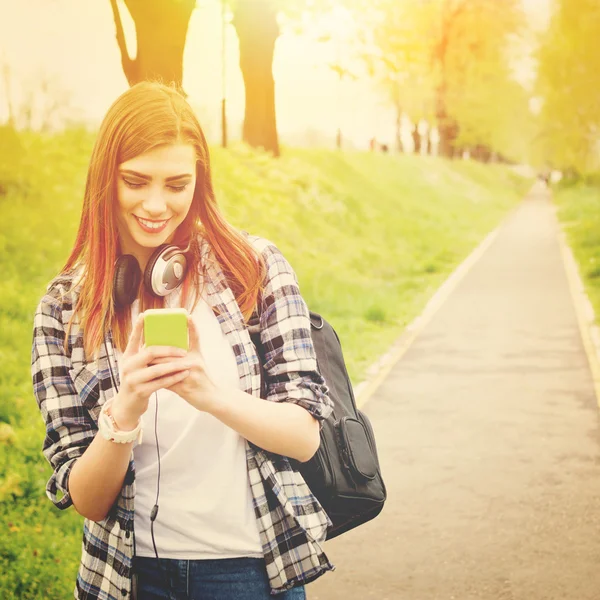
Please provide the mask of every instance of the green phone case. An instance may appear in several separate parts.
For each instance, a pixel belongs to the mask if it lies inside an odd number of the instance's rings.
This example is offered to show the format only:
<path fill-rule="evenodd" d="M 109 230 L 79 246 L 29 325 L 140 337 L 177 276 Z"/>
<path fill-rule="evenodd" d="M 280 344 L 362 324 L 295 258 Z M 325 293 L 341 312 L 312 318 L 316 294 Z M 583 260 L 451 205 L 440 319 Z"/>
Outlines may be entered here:
<path fill-rule="evenodd" d="M 146 346 L 157 345 L 178 347 L 188 351 L 188 335 L 187 310 L 182 308 L 166 308 L 164 309 L 149 309 L 144 312 L 144 342 Z"/>

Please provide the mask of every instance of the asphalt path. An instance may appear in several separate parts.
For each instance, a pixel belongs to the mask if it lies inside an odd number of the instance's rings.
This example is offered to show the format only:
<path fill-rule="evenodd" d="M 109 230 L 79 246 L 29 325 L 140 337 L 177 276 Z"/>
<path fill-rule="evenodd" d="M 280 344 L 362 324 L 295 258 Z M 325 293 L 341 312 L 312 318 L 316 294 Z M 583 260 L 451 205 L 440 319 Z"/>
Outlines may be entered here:
<path fill-rule="evenodd" d="M 336 569 L 307 587 L 309 600 L 559 600 L 600 600 L 600 443 L 597 401 L 558 242 L 558 227 L 547 192 L 538 188 L 505 220 L 493 242 L 458 285 L 363 408 L 373 423 L 389 499 L 379 518 L 324 545 Z"/>

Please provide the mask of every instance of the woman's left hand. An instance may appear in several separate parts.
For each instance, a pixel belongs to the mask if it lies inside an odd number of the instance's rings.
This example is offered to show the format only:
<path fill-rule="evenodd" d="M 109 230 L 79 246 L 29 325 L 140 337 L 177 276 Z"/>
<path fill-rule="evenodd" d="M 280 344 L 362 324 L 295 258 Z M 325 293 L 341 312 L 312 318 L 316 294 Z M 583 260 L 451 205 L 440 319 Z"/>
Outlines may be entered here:
<path fill-rule="evenodd" d="M 192 317 L 188 315 L 189 345 L 188 355 L 183 359 L 189 366 L 190 373 L 186 378 L 168 388 L 177 394 L 191 405 L 199 410 L 208 411 L 213 404 L 217 395 L 217 387 L 205 370 L 205 363 L 200 349 L 199 334 Z M 161 362 L 157 360 L 154 364 Z"/>

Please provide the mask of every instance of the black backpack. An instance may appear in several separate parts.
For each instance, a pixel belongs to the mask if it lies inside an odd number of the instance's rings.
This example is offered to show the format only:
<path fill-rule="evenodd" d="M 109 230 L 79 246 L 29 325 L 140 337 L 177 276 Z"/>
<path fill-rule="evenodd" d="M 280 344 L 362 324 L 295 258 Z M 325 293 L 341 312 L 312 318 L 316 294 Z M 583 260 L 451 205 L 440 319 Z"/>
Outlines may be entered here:
<path fill-rule="evenodd" d="M 324 421 L 321 431 L 321 444 L 316 454 L 307 462 L 292 461 L 333 523 L 327 533 L 327 539 L 331 539 L 372 519 L 380 513 L 386 499 L 386 490 L 381 474 L 373 431 L 369 420 L 356 406 L 353 390 L 343 357 L 340 340 L 334 329 L 321 315 L 310 311 L 311 333 L 319 370 L 329 389 L 329 395 L 334 405 L 332 415 Z M 265 398 L 266 386 L 263 367 L 264 357 L 258 324 L 258 317 L 255 312 L 249 323 L 249 332 L 261 361 L 261 397 Z"/>

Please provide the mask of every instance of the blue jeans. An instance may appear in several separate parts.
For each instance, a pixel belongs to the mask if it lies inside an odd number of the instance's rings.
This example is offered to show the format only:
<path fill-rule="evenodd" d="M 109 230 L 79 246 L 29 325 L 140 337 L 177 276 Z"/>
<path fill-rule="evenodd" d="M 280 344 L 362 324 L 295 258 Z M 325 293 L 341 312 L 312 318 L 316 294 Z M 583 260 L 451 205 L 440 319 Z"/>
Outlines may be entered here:
<path fill-rule="evenodd" d="M 264 560 L 256 558 L 239 558 L 206 560 L 160 559 L 160 571 L 155 558 L 135 556 L 134 561 L 134 571 L 138 577 L 138 600 L 300 600 L 306 600 L 305 590 L 304 586 L 296 587 L 281 594 L 271 596 Z"/>

